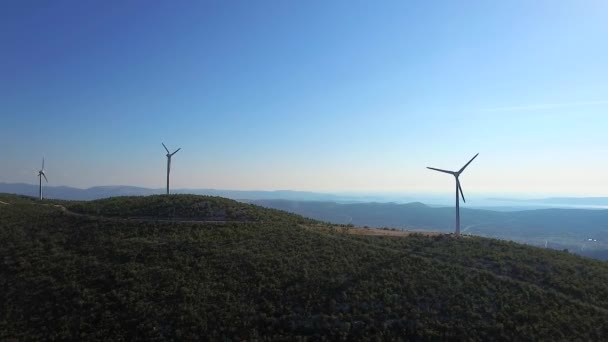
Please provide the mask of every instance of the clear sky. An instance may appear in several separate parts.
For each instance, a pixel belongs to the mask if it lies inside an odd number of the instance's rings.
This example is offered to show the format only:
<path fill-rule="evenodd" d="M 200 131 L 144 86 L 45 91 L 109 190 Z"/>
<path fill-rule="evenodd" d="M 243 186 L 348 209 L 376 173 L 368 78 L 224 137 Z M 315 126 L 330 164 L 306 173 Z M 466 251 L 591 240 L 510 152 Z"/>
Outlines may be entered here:
<path fill-rule="evenodd" d="M 608 195 L 608 2 L 602 0 L 558 1 L 315 1 L 4 1 L 0 4 L 0 182 L 37 182 L 36 172 L 44 155 L 50 184 L 83 187 L 98 185 L 131 185 L 160 188 L 164 186 L 165 159 L 162 141 L 171 149 L 183 148 L 173 159 L 172 180 L 174 187 L 235 189 L 391 192 L 450 191 L 454 185 L 449 176 L 424 169 L 428 166 L 457 170 L 478 151 L 480 155 L 461 177 L 465 192 L 516 192 L 573 195 Z"/>

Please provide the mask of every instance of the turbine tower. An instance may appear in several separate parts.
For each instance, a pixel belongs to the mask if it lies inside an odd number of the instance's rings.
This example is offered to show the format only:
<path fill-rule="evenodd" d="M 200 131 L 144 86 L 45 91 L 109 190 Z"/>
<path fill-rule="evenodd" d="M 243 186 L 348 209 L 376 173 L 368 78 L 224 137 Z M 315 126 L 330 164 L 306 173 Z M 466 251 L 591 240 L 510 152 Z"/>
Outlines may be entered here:
<path fill-rule="evenodd" d="M 48 184 L 48 180 L 45 174 L 44 169 L 44 157 L 42 160 L 42 166 L 41 171 L 40 169 L 38 173 L 39 181 L 39 199 L 42 200 L 43 200 L 43 193 L 42 182 L 42 178 L 43 176 L 46 181 Z"/>
<path fill-rule="evenodd" d="M 454 176 L 456 181 L 456 222 L 455 235 L 460 237 L 460 223 L 459 200 L 459 193 L 463 200 L 464 204 L 466 201 L 460 184 L 459 177 L 460 175 L 471 162 L 477 157 L 479 153 L 478 153 L 457 172 L 428 167 L 426 168 L 433 170 L 441 172 L 450 174 Z"/>
<path fill-rule="evenodd" d="M 169 180 L 171 161 L 171 157 L 178 152 L 182 148 L 179 148 L 172 153 L 171 153 L 165 145 L 166 144 L 162 143 L 163 146 L 167 152 L 166 156 L 167 158 L 167 184 L 166 193 L 168 196 L 169 192 Z"/>

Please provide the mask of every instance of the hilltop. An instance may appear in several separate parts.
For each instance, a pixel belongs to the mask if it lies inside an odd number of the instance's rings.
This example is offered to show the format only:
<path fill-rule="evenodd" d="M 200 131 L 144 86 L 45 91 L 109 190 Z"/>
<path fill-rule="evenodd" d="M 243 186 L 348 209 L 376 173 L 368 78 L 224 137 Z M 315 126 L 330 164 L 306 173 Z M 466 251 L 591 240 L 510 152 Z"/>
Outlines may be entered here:
<path fill-rule="evenodd" d="M 210 222 L 230 222 L 234 221 L 247 222 L 294 220 L 300 222 L 312 222 L 312 220 L 304 220 L 301 216 L 274 209 L 264 208 L 256 205 L 244 203 L 216 196 L 178 195 L 154 195 L 145 197 L 141 196 L 118 197 L 108 198 L 91 201 L 53 201 L 62 204 L 69 210 L 79 214 L 102 217 L 121 218 L 133 218 L 155 220 L 193 221 Z"/>
<path fill-rule="evenodd" d="M 566 253 L 480 237 L 454 238 L 446 235 L 368 236 L 349 234 L 348 227 L 327 224 L 275 210 L 215 197 L 183 195 L 117 198 L 88 202 L 52 201 L 43 204 L 26 197 L 0 194 L 0 224 L 0 289 L 0 339 L 157 340 L 229 339 L 234 340 L 291 340 L 297 335 L 311 340 L 396 339 L 400 338 L 494 340 L 602 340 L 608 332 L 608 264 Z"/>

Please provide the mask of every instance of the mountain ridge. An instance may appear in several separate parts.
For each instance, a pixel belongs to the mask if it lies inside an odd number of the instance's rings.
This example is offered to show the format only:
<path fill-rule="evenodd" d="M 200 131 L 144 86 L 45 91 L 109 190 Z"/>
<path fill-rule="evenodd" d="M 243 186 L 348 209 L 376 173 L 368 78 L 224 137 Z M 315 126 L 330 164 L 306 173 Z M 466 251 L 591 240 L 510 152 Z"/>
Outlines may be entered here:
<path fill-rule="evenodd" d="M 253 200 L 258 199 L 276 199 L 297 200 L 330 201 L 341 203 L 364 203 L 377 202 L 386 203 L 390 202 L 403 203 L 416 202 L 418 195 L 405 193 L 401 194 L 393 193 L 336 193 L 293 190 L 234 190 L 203 188 L 179 188 L 174 190 L 177 193 L 185 193 L 220 196 L 235 199 Z M 53 186 L 45 185 L 44 188 L 47 195 L 53 196 L 58 199 L 75 200 L 86 200 L 125 195 L 140 195 L 165 194 L 165 188 L 150 188 L 126 185 L 106 185 L 81 188 L 66 186 Z M 490 208 L 503 206 L 502 202 L 510 202 L 514 204 L 525 204 L 529 207 L 539 206 L 543 203 L 550 205 L 575 205 L 608 206 L 608 197 L 553 197 L 533 199 L 518 199 L 494 197 L 486 197 L 485 200 L 496 202 L 490 205 L 482 203 L 476 208 Z M 27 183 L 12 183 L 0 182 L 0 193 L 14 193 L 35 196 L 38 192 L 38 185 Z M 438 205 L 434 203 L 439 198 L 436 194 L 426 200 L 427 204 Z M 438 206 L 453 206 L 443 198 L 442 202 L 446 203 Z M 483 198 L 478 198 L 478 202 L 484 200 Z"/>

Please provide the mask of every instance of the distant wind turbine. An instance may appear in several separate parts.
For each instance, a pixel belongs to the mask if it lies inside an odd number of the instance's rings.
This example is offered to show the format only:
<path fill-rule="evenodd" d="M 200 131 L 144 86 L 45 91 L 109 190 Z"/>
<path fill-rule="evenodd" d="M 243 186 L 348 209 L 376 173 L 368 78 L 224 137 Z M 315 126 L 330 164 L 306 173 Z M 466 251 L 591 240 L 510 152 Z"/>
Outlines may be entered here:
<path fill-rule="evenodd" d="M 178 152 L 182 148 L 179 148 L 172 153 L 171 153 L 165 145 L 166 144 L 162 143 L 163 146 L 167 152 L 166 156 L 167 158 L 167 184 L 166 193 L 168 196 L 169 192 L 169 179 L 171 163 L 171 157 Z"/>
<path fill-rule="evenodd" d="M 39 199 L 42 200 L 43 200 L 43 193 L 42 182 L 42 178 L 43 176 L 46 181 L 48 184 L 48 180 L 45 174 L 44 169 L 44 157 L 42 160 L 42 166 L 41 171 L 40 169 L 38 173 L 39 181 Z"/>
<path fill-rule="evenodd" d="M 433 170 L 441 172 L 450 174 L 454 176 L 456 181 L 456 226 L 455 235 L 458 236 L 460 235 L 460 223 L 459 200 L 459 193 L 461 197 L 462 195 L 463 202 L 466 203 L 460 183 L 459 178 L 460 175 L 471 162 L 477 157 L 479 153 L 478 153 L 457 172 L 428 167 L 426 168 Z"/>

